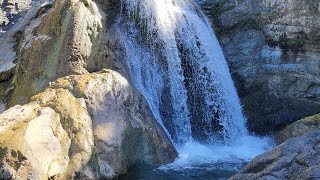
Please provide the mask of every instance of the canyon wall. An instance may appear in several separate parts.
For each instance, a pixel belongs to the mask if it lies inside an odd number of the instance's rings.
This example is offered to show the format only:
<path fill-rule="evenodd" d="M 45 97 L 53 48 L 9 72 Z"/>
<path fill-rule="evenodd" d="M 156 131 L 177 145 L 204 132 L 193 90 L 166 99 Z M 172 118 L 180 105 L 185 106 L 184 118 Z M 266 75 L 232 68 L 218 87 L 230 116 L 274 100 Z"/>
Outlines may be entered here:
<path fill-rule="evenodd" d="M 320 2 L 315 0 L 203 0 L 196 0 L 210 19 L 223 47 L 224 52 L 226 57 L 244 107 L 245 113 L 248 119 L 248 125 L 250 130 L 262 134 L 282 129 L 286 125 L 306 116 L 315 114 L 320 111 L 320 70 Z"/>

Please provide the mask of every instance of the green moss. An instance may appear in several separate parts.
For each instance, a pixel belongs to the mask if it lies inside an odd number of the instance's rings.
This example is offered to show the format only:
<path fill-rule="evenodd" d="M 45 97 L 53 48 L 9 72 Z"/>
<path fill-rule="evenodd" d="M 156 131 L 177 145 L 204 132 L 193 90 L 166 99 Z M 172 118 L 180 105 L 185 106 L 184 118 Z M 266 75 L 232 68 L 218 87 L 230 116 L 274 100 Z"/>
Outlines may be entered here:
<path fill-rule="evenodd" d="M 303 40 L 297 39 L 287 38 L 283 38 L 285 39 L 281 39 L 278 44 L 282 50 L 286 52 L 288 51 L 297 52 L 302 51 L 305 43 Z"/>
<path fill-rule="evenodd" d="M 222 13 L 223 13 L 225 4 L 229 2 L 231 0 L 220 0 L 219 3 L 218 2 L 212 10 L 211 14 L 215 21 L 219 21 L 219 18 Z"/>
<path fill-rule="evenodd" d="M 19 51 L 21 47 L 21 45 L 24 39 L 23 31 L 19 30 L 20 31 L 17 31 L 14 35 L 15 42 L 14 47 L 15 52 L 19 52 Z"/>
<path fill-rule="evenodd" d="M 299 47 L 304 45 L 304 42 L 302 40 L 294 39 L 289 39 L 285 42 L 285 46 L 286 45 L 290 47 Z"/>
<path fill-rule="evenodd" d="M 219 3 L 219 7 L 220 5 L 223 10 L 225 4 L 229 2 L 231 0 L 221 0 Z"/>
<path fill-rule="evenodd" d="M 69 22 L 68 21 L 72 18 L 65 18 L 61 23 L 60 21 L 61 27 L 59 34 L 57 36 L 58 38 L 54 44 L 49 54 L 48 55 L 47 59 L 45 62 L 45 67 L 42 69 L 45 69 L 45 71 L 43 75 L 40 76 L 48 77 L 45 79 L 54 79 L 56 76 L 59 62 L 59 58 L 62 50 L 62 46 L 64 42 L 63 42 L 66 38 L 67 32 L 69 27 L 67 26 L 71 23 Z"/>
<path fill-rule="evenodd" d="M 307 117 L 297 122 L 300 124 L 303 124 L 309 126 L 311 125 L 316 126 L 320 128 L 320 114 L 318 114 L 313 116 Z"/>
<path fill-rule="evenodd" d="M 213 28 L 215 32 L 215 34 L 219 42 L 221 42 L 222 36 L 221 38 L 222 30 L 220 28 L 214 25 L 213 24 Z"/>
<path fill-rule="evenodd" d="M 7 81 L 0 83 L 0 102 L 6 102 L 8 99 L 11 93 L 12 88 L 9 88 L 12 86 L 11 81 Z"/>
<path fill-rule="evenodd" d="M 213 21 L 214 23 L 213 28 L 216 33 L 217 38 L 220 42 L 221 41 L 221 37 L 222 31 L 220 27 L 219 27 L 221 23 L 220 17 L 222 13 L 223 13 L 225 8 L 225 4 L 229 2 L 231 0 L 220 0 L 215 6 L 212 10 L 211 13 L 211 17 L 212 15 Z"/>
<path fill-rule="evenodd" d="M 279 18 L 280 14 L 277 12 L 271 12 L 268 17 L 268 18 L 270 21 L 274 21 L 275 19 Z"/>
<path fill-rule="evenodd" d="M 277 41 L 271 40 L 267 40 L 270 45 L 273 46 L 279 46 L 284 52 L 293 51 L 291 52 L 296 52 L 303 51 L 303 48 L 305 44 L 304 38 L 299 39 L 294 38 L 290 38 L 282 37 Z"/>
<path fill-rule="evenodd" d="M 31 85 L 33 92 L 37 93 L 43 91 L 45 89 L 49 82 L 49 78 L 44 74 L 42 74 L 38 75 L 32 82 L 32 85 Z"/>

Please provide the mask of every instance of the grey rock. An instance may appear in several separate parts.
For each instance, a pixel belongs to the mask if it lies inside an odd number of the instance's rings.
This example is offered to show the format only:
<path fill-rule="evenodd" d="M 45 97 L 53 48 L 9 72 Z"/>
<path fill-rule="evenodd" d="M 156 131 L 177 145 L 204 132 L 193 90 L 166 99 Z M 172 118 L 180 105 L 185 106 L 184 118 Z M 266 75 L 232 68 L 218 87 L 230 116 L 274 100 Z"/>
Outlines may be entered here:
<path fill-rule="evenodd" d="M 211 20 L 222 45 L 244 107 L 245 112 L 248 118 L 248 125 L 250 130 L 262 134 L 272 131 L 277 131 L 283 128 L 292 122 L 307 116 L 316 114 L 320 112 L 320 57 L 320 16 L 319 1 L 299 0 L 230 0 L 226 1 L 222 0 L 196 0 L 206 13 Z"/>
<path fill-rule="evenodd" d="M 311 116 L 295 122 L 289 125 L 285 128 L 276 134 L 275 139 L 278 144 L 282 143 L 293 137 L 304 135 L 306 133 L 312 131 L 320 131 L 320 114 L 316 114 L 318 115 Z"/>
<path fill-rule="evenodd" d="M 230 178 L 230 180 L 244 180 L 242 179 L 251 180 L 257 179 L 266 180 L 273 180 L 280 179 L 284 180 L 288 179 L 315 180 L 320 179 L 320 150 L 319 152 L 320 144 L 320 131 L 313 131 L 305 134 L 305 135 L 292 138 L 282 144 L 267 152 L 263 154 L 256 157 L 249 163 L 238 173 Z"/>
<path fill-rule="evenodd" d="M 295 122 L 289 125 L 278 133 L 277 134 L 275 139 L 278 146 L 267 152 L 257 157 L 250 162 L 238 173 L 229 179 L 298 179 L 306 180 L 305 179 L 311 180 L 320 178 L 320 150 L 319 152 L 320 144 L 320 116 L 318 113 L 317 115 L 311 116 Z"/>

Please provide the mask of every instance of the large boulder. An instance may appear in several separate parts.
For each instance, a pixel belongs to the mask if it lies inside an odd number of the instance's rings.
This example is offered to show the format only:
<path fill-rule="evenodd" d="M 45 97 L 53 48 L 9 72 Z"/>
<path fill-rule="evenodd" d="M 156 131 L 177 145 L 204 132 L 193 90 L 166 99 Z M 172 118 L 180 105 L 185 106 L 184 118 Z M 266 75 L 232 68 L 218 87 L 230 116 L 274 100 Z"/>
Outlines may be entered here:
<path fill-rule="evenodd" d="M 250 180 L 251 179 L 271 179 L 306 179 L 311 180 L 316 179 L 320 179 L 320 115 L 314 115 L 295 122 L 278 133 L 276 137 L 276 141 L 279 145 L 273 149 L 255 158 L 250 162 L 237 174 L 230 178 L 231 180 L 244 179 Z"/>
<path fill-rule="evenodd" d="M 0 161 L 1 169 L 0 178 L 25 179 L 46 179 L 50 178 L 67 179 L 89 179 L 106 178 L 110 179 L 120 175 L 126 173 L 128 168 L 139 163 L 146 163 L 155 166 L 171 162 L 176 158 L 177 153 L 173 145 L 162 128 L 154 118 L 144 98 L 136 92 L 125 78 L 113 71 L 107 70 L 99 73 L 69 76 L 62 78 L 51 84 L 46 90 L 31 98 L 32 102 L 22 106 L 15 106 L 0 115 Z"/>
<path fill-rule="evenodd" d="M 304 117 L 316 114 L 320 112 L 320 62 L 320 30 L 320 2 L 312 0 L 207 0 L 195 0 L 201 6 L 212 21 L 218 37 L 222 45 L 245 110 L 248 120 L 249 129 L 258 133 L 266 133 L 279 130 L 291 123 Z"/>
<path fill-rule="evenodd" d="M 294 137 L 303 135 L 308 132 L 313 131 L 320 131 L 320 114 L 316 114 L 318 115 L 311 116 L 295 122 L 289 125 L 285 128 L 276 134 L 276 141 L 278 144 L 282 143 L 291 138 Z"/>
<path fill-rule="evenodd" d="M 313 180 L 320 179 L 320 131 L 312 131 L 314 132 L 309 132 L 302 136 L 295 137 L 290 139 L 282 144 L 267 152 L 254 158 L 251 162 L 246 165 L 243 170 L 238 173 L 230 178 L 230 180 L 254 180 L 258 179 L 265 180 L 279 180 L 277 179 L 285 180 L 294 179 L 309 180 Z"/>
<path fill-rule="evenodd" d="M 71 140 L 67 132 L 63 129 L 60 115 L 50 108 L 40 106 L 36 103 L 32 103 L 24 106 L 15 106 L 4 113 L 0 116 L 1 122 L 0 142 L 1 166 L 1 170 L 0 175 L 1 179 L 45 179 L 57 176 L 61 176 L 60 174 L 65 172 L 70 161 L 73 161 L 70 155 L 69 159 L 69 148 L 71 144 Z M 91 126 L 88 126 L 88 131 L 92 130 Z M 91 148 L 88 155 L 91 156 Z M 93 138 L 90 143 L 93 144 Z M 83 143 L 86 141 L 84 138 Z"/>

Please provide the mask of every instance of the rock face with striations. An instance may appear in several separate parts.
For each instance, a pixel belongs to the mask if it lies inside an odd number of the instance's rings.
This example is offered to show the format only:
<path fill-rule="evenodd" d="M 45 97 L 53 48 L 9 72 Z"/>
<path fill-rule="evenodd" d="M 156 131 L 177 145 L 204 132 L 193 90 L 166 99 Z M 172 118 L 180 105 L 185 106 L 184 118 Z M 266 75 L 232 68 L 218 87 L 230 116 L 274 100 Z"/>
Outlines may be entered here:
<path fill-rule="evenodd" d="M 292 122 L 307 116 L 319 113 L 320 111 L 320 40 L 320 1 L 297 0 L 196 0 L 212 21 L 218 35 L 231 70 L 235 82 L 243 103 L 245 112 L 249 120 L 249 128 L 255 132 L 262 133 L 281 129 Z"/>
<path fill-rule="evenodd" d="M 17 46 L 19 39 L 20 34 L 19 31 L 25 27 L 33 17 L 36 13 L 37 6 L 40 6 L 40 1 L 35 3 L 31 0 L 0 0 L 0 53 L 1 51 L 0 60 L 0 104 L 1 102 L 0 112 L 3 112 L 5 104 L 8 98 L 9 91 L 12 89 L 11 82 L 15 69 L 15 62 L 17 58 Z"/>
<path fill-rule="evenodd" d="M 91 1 L 81 1 L 73 0 L 69 1 L 61 0 L 57 0 L 53 3 L 48 1 L 39 6 L 34 18 L 26 28 L 21 32 L 20 43 L 18 44 L 17 65 L 16 72 L 13 80 L 14 90 L 9 102 L 9 106 L 19 103 L 26 103 L 32 95 L 41 91 L 47 86 L 48 82 L 67 75 L 88 73 L 86 66 L 89 58 L 93 50 L 94 42 L 102 28 L 102 17 L 95 3 Z"/>
<path fill-rule="evenodd" d="M 119 3 L 112 0 L 104 1 L 78 0 L 40 0 L 32 3 L 27 12 L 23 15 L 21 14 L 22 19 L 17 20 L 16 25 L 1 34 L 1 38 L 5 39 L 2 49 L 0 42 L 0 51 L 6 53 L 2 62 L 10 64 L 10 69 L 14 68 L 15 73 L 4 81 L 12 81 L 11 86 L 2 88 L 10 89 L 10 93 L 5 94 L 8 107 L 18 104 L 22 104 L 28 102 L 31 97 L 45 89 L 50 81 L 54 81 L 58 78 L 74 74 L 84 74 L 98 71 L 104 68 L 115 69 L 122 73 L 120 74 L 126 75 L 123 65 L 115 67 L 114 62 L 116 58 L 121 61 L 121 55 L 114 55 L 109 48 L 117 48 L 117 45 L 108 45 L 108 40 L 107 33 L 110 28 L 110 22 L 114 17 L 114 8 L 118 8 Z M 19 6 L 20 1 L 16 0 Z"/>
<path fill-rule="evenodd" d="M 125 173 L 129 167 L 139 163 L 155 165 L 172 162 L 177 155 L 174 147 L 165 133 L 153 116 L 144 98 L 136 92 L 120 74 L 110 70 L 99 73 L 69 76 L 59 79 L 53 83 L 44 91 L 32 98 L 32 102 L 22 106 L 15 106 L 0 115 L 0 161 L 1 167 L 0 178 L 9 179 L 46 179 L 50 178 L 67 179 L 82 179 L 113 178 Z"/>

